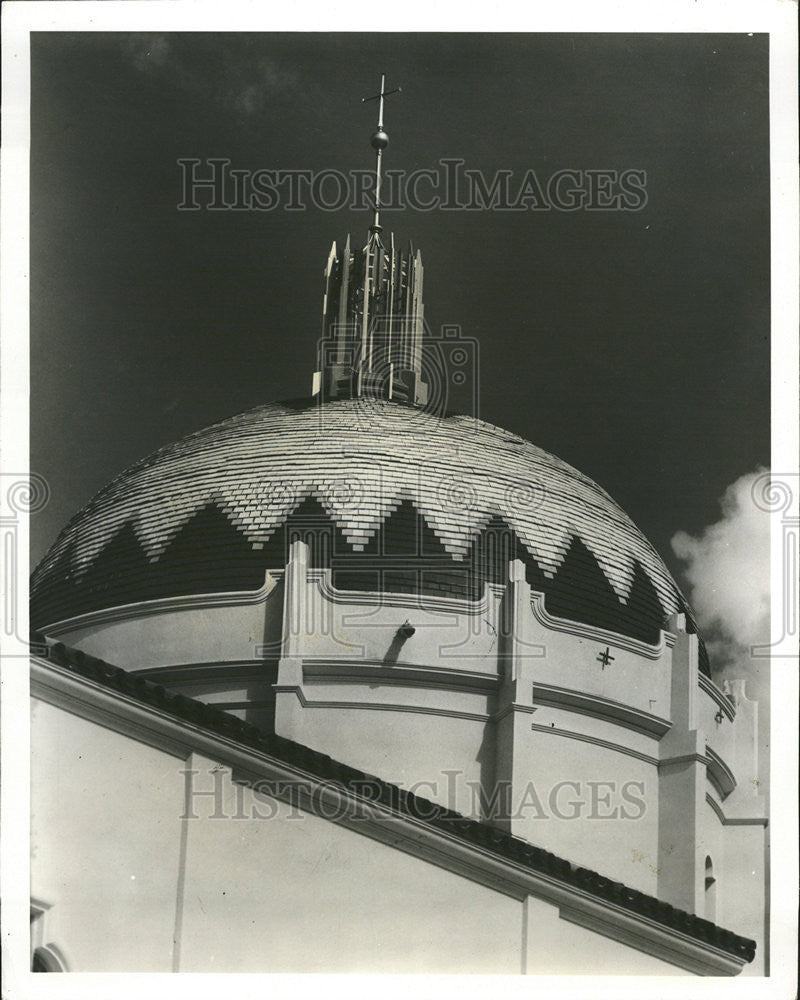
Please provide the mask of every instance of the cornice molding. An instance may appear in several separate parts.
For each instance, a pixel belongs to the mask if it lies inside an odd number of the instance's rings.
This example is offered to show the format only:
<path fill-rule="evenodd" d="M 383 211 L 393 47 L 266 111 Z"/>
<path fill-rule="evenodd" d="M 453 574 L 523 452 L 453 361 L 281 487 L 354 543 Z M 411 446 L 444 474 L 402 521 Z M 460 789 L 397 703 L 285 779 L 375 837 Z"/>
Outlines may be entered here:
<path fill-rule="evenodd" d="M 234 591 L 172 597 L 143 601 L 85 613 L 49 624 L 39 629 L 42 634 L 55 639 L 78 629 L 107 625 L 138 618 L 182 611 L 231 606 L 247 606 L 264 602 L 278 584 L 284 573 L 284 569 L 267 571 L 264 584 L 256 591 Z"/>
<path fill-rule="evenodd" d="M 558 908 L 561 918 L 613 939 L 637 950 L 646 952 L 669 963 L 683 968 L 698 975 L 707 976 L 737 975 L 744 966 L 735 958 L 717 948 L 694 949 L 695 940 L 679 932 L 668 933 L 659 925 L 626 912 L 612 914 L 602 905 L 590 898 L 575 906 L 568 901 Z"/>
<path fill-rule="evenodd" d="M 276 694 L 283 693 L 294 693 L 303 708 L 320 709 L 397 712 L 455 718 L 485 723 L 491 720 L 492 716 L 488 713 L 475 713 L 443 708 L 371 701 L 341 701 L 310 699 L 301 686 L 295 685 L 285 685 L 277 684 L 272 687 Z"/>
<path fill-rule="evenodd" d="M 562 729 L 558 727 L 546 726 L 542 724 L 532 723 L 531 730 L 538 732 L 564 737 L 592 744 L 603 748 L 608 749 L 630 756 L 655 767 L 659 764 L 658 758 L 646 754 L 624 745 L 575 731 Z"/>
<path fill-rule="evenodd" d="M 708 776 L 723 801 L 736 787 L 737 783 L 733 773 L 721 757 L 707 744 L 705 750 Z"/>
<path fill-rule="evenodd" d="M 689 753 L 661 759 L 658 765 L 660 769 L 684 763 L 694 763 L 705 766 L 707 777 L 714 787 L 721 799 L 725 799 L 736 786 L 736 779 L 729 767 L 719 756 L 706 745 L 705 755 L 697 753 Z"/>
<path fill-rule="evenodd" d="M 221 701 L 207 702 L 210 706 L 223 711 L 228 712 L 240 710 L 274 710 L 274 700 L 263 700 L 252 699 L 244 701 Z"/>
<path fill-rule="evenodd" d="M 665 758 L 661 758 L 658 762 L 660 768 L 686 763 L 695 763 L 704 765 L 708 765 L 708 758 L 698 753 L 687 753 Z"/>
<path fill-rule="evenodd" d="M 533 701 L 538 704 L 564 709 L 616 724 L 660 740 L 671 728 L 673 724 L 668 720 L 631 706 L 595 695 L 556 686 L 534 682 L 532 693 Z"/>
<path fill-rule="evenodd" d="M 491 716 L 491 721 L 495 723 L 500 721 L 510 714 L 514 713 L 523 715 L 526 714 L 533 714 L 539 709 L 535 706 L 531 706 L 518 703 L 512 703 L 507 705 L 502 709 Z"/>
<path fill-rule="evenodd" d="M 250 678 L 255 677 L 264 672 L 267 665 L 277 666 L 278 656 L 268 659 L 255 658 L 249 659 L 237 659 L 221 661 L 204 661 L 130 669 L 128 673 L 133 677 L 141 677 L 155 683 L 182 681 L 208 680 L 233 678 L 240 673 Z"/>
<path fill-rule="evenodd" d="M 768 826 L 768 818 L 763 816 L 741 817 L 730 817 L 726 816 L 720 804 L 708 793 L 706 793 L 706 801 L 723 825 L 728 826 Z"/>
<path fill-rule="evenodd" d="M 735 706 L 713 681 L 704 674 L 698 672 L 699 687 L 716 703 L 723 713 L 730 721 L 734 721 L 736 714 L 736 710 Z"/>
<path fill-rule="evenodd" d="M 383 607 L 398 607 L 440 612 L 449 612 L 472 616 L 485 615 L 493 604 L 500 600 L 505 588 L 499 585 L 485 584 L 483 596 L 475 601 L 453 597 L 438 596 L 420 593 L 415 594 L 383 592 L 340 590 L 332 584 L 332 573 L 331 569 L 312 568 L 307 571 L 307 581 L 315 583 L 321 595 L 334 604 L 373 605 L 377 603 Z"/>
<path fill-rule="evenodd" d="M 380 661 L 337 659 L 305 657 L 302 665 L 304 681 L 320 681 L 328 683 L 369 682 L 378 681 L 382 684 L 437 688 L 445 688 L 492 693 L 497 691 L 501 683 L 499 675 L 479 672 L 429 666 L 422 664 L 387 664 Z"/>
<path fill-rule="evenodd" d="M 552 615 L 545 609 L 545 595 L 538 591 L 531 591 L 531 609 L 536 620 L 545 627 L 554 631 L 564 632 L 634 653 L 645 658 L 655 660 L 661 659 L 666 648 L 674 646 L 675 636 L 661 629 L 659 642 L 654 645 L 608 630 Z"/>

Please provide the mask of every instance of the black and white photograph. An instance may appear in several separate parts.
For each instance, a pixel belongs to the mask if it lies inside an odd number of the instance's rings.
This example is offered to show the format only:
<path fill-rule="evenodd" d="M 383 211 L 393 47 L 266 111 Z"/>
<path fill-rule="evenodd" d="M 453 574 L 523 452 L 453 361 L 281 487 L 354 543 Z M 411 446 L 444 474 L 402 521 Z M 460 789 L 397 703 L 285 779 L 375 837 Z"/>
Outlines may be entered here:
<path fill-rule="evenodd" d="M 286 11 L 179 3 L 7 3 L 4 8 L 2 508 L 3 554 L 3 997 L 54 996 L 36 973 L 62 973 L 56 996 L 264 994 L 359 988 L 355 974 L 390 992 L 410 973 L 424 996 L 535 988 L 544 996 L 618 996 L 626 981 L 647 995 L 703 997 L 738 976 L 748 997 L 794 997 L 797 936 L 797 219 L 796 24 L 789 4 L 656 4 L 649 17 L 537 12 L 480 23 L 471 10 L 359 16 L 316 6 Z M 253 974 L 228 980 L 167 973 Z"/>

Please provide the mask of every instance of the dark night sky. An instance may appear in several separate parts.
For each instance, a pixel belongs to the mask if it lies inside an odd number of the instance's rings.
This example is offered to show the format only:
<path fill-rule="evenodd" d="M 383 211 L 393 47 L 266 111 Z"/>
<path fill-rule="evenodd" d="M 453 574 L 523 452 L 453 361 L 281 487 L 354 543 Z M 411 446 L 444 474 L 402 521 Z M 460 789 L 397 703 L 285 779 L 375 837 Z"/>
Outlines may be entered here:
<path fill-rule="evenodd" d="M 235 34 L 215 35 L 44 34 L 32 35 L 31 468 L 49 480 L 53 498 L 32 523 L 34 565 L 65 521 L 117 472 L 159 446 L 259 402 L 308 394 L 320 324 L 323 268 L 331 240 L 366 234 L 366 212 L 180 212 L 180 157 L 228 157 L 235 168 L 368 169 L 375 106 L 360 104 L 386 71 L 388 85 L 404 89 L 388 106 L 389 168 L 435 167 L 441 158 L 463 157 L 469 169 L 512 169 L 518 182 L 530 167 L 543 179 L 559 169 L 645 169 L 649 204 L 641 212 L 386 212 L 384 226 L 423 250 L 426 316 L 433 327 L 456 323 L 480 343 L 481 416 L 552 451 L 598 481 L 628 512 L 677 573 L 668 540 L 677 529 L 695 532 L 718 518 L 717 500 L 731 481 L 769 460 L 769 198 L 767 37 L 762 35 L 416 35 Z"/>

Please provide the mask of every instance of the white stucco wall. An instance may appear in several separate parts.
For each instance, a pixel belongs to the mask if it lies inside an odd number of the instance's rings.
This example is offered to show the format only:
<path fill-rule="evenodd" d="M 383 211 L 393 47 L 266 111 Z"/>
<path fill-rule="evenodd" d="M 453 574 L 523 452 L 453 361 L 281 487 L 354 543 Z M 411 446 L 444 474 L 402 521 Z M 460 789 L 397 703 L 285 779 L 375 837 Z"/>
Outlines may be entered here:
<path fill-rule="evenodd" d="M 297 544 L 283 580 L 268 578 L 262 593 L 199 606 L 194 599 L 83 621 L 58 636 L 86 651 L 129 668 L 185 667 L 164 683 L 269 728 L 273 724 L 271 702 L 276 675 L 274 724 L 277 733 L 474 818 L 493 819 L 479 804 L 477 785 L 490 803 L 502 783 L 512 786 L 511 806 L 526 806 L 499 823 L 539 847 L 701 916 L 705 914 L 704 859 L 710 853 L 717 879 L 716 921 L 760 942 L 756 969 L 763 959 L 765 892 L 764 813 L 757 782 L 755 704 L 739 697 L 737 714 L 724 696 L 698 675 L 697 637 L 685 634 L 679 615 L 654 647 L 548 617 L 526 583 L 512 573 L 505 615 L 500 613 L 501 592 L 489 586 L 478 604 L 390 595 L 380 602 L 333 591 L 325 574 L 307 568 L 303 545 Z M 397 644 L 398 627 L 408 619 L 416 631 Z M 604 665 L 597 656 L 607 647 L 614 658 Z M 707 793 L 717 800 L 717 812 L 705 802 Z"/>
<path fill-rule="evenodd" d="M 232 782 L 228 771 L 194 753 L 186 761 L 37 700 L 33 706 L 32 896 L 49 903 L 47 936 L 65 955 L 72 971 L 167 971 L 470 972 L 491 973 L 552 972 L 676 973 L 672 966 L 558 918 L 558 908 L 546 902 L 517 900 L 380 842 Z M 194 795 L 184 816 L 186 768 L 195 771 L 193 791 L 211 791 L 220 780 L 222 816 L 211 818 L 219 803 L 212 796 Z"/>
<path fill-rule="evenodd" d="M 73 971 L 113 971 L 123 969 L 143 971 L 169 971 L 171 964 L 183 792 L 180 760 L 39 701 L 34 701 L 32 717 L 31 803 L 31 895 L 51 905 L 47 922 L 49 938 L 64 952 Z"/>

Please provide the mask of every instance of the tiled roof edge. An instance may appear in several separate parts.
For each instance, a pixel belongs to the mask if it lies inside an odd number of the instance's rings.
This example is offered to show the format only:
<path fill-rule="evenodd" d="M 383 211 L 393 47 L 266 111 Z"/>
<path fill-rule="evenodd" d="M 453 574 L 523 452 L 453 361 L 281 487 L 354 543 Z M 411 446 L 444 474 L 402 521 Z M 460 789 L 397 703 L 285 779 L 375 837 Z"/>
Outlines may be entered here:
<path fill-rule="evenodd" d="M 307 771 L 322 780 L 345 787 L 354 794 L 362 794 L 366 783 L 370 785 L 371 800 L 457 837 L 466 842 L 499 855 L 538 874 L 543 874 L 708 944 L 750 963 L 755 955 L 756 943 L 697 916 L 568 861 L 487 824 L 471 819 L 293 741 L 268 733 L 225 712 L 186 696 L 169 692 L 164 687 L 61 643 L 49 644 L 41 634 L 33 634 L 31 652 L 93 681 L 173 715 Z"/>

